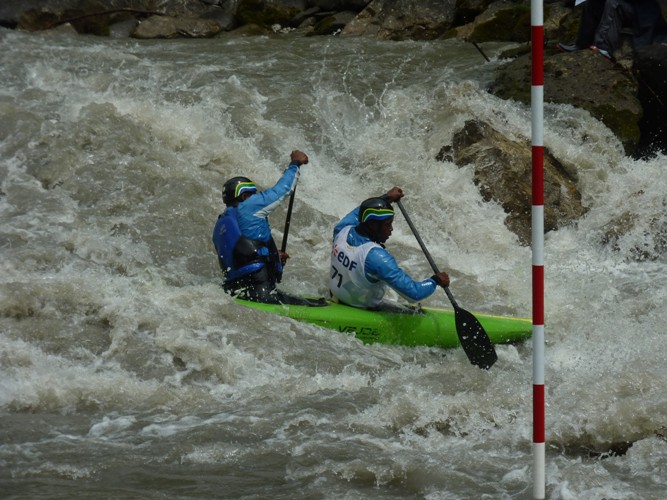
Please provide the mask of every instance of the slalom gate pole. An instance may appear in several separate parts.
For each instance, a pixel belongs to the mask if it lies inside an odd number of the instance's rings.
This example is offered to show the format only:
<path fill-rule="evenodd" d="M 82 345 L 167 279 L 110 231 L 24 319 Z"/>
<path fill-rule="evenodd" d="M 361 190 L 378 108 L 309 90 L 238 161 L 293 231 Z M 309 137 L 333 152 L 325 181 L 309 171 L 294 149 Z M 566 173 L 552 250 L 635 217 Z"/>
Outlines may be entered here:
<path fill-rule="evenodd" d="M 535 499 L 545 499 L 545 410 L 544 355 L 545 348 L 544 335 L 544 144 L 543 103 L 544 93 L 544 40 L 543 17 L 543 0 L 531 0 L 531 54 L 532 58 L 531 99 L 532 134 L 531 141 L 532 169 L 532 200 L 531 221 L 532 243 L 532 290 L 533 324 L 532 332 L 533 346 L 533 446 L 534 462 L 533 475 L 534 479 L 533 494 Z"/>

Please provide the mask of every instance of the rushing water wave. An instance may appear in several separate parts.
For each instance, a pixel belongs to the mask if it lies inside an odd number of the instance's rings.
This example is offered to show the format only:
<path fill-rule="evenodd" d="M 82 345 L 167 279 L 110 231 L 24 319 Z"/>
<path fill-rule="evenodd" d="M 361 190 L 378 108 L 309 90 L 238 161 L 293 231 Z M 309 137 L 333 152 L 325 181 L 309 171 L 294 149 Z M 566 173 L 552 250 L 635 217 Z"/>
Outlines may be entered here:
<path fill-rule="evenodd" d="M 138 41 L 1 31 L 0 178 L 0 490 L 5 498 L 529 498 L 532 491 L 532 352 L 530 343 L 498 347 L 499 361 L 488 373 L 469 364 L 463 351 L 362 344 L 352 337 L 239 307 L 223 293 L 210 239 L 213 224 L 222 207 L 219 188 L 229 176 L 245 174 L 266 188 L 276 182 L 294 148 L 303 149 L 312 161 L 302 168 L 288 248 L 291 257 L 282 286 L 287 291 L 325 295 L 331 230 L 336 221 L 362 199 L 397 185 L 406 190 L 405 206 L 438 264 L 452 275 L 452 289 L 461 305 L 469 310 L 530 317 L 531 254 L 505 226 L 501 205 L 484 202 L 472 180 L 472 169 L 433 159 L 468 118 L 483 118 L 510 137 L 530 138 L 530 109 L 485 93 L 501 46 L 487 48 L 493 59 L 486 63 L 473 47 L 454 41 L 389 43 L 363 39 L 266 37 L 206 40 Z M 555 499 L 661 499 L 667 487 L 667 274 L 664 236 L 667 186 L 664 155 L 644 161 L 627 158 L 611 132 L 587 113 L 560 105 L 545 107 L 545 144 L 560 158 L 578 166 L 581 195 L 589 211 L 577 224 L 546 235 L 546 301 L 547 495 Z M 416 278 L 432 274 L 410 231 L 398 216 L 389 247 Z M 628 230 L 608 241 L 610 223 L 624 220 Z M 278 243 L 285 210 L 271 216 Z M 445 294 L 435 294 L 427 305 L 448 307 Z"/>

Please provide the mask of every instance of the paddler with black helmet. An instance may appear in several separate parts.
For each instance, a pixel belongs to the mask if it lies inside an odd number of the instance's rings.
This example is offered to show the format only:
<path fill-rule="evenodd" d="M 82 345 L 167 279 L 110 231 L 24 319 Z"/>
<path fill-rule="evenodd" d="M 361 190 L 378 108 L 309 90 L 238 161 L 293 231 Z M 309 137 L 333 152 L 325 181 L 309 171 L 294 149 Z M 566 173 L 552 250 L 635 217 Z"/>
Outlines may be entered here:
<path fill-rule="evenodd" d="M 381 305 L 387 285 L 409 301 L 418 302 L 432 295 L 439 286 L 449 286 L 449 277 L 444 271 L 422 281 L 415 281 L 399 267 L 395 259 L 386 249 L 384 245 L 393 231 L 394 211 L 391 203 L 400 200 L 404 195 L 400 188 L 395 187 L 380 197 L 369 198 L 347 215 L 335 226 L 331 258 L 330 289 L 333 299 L 351 306 L 362 308 L 377 308 Z"/>
<path fill-rule="evenodd" d="M 227 209 L 218 217 L 213 233 L 213 241 L 220 267 L 225 277 L 224 288 L 227 292 L 244 299 L 268 303 L 302 304 L 304 300 L 277 290 L 276 285 L 281 279 L 284 266 L 289 255 L 279 251 L 272 236 L 268 216 L 285 200 L 296 185 L 300 166 L 308 163 L 308 155 L 298 150 L 291 152 L 289 165 L 281 177 L 272 188 L 262 191 L 258 190 L 256 184 L 247 177 L 237 176 L 226 181 L 222 190 L 222 197 Z"/>

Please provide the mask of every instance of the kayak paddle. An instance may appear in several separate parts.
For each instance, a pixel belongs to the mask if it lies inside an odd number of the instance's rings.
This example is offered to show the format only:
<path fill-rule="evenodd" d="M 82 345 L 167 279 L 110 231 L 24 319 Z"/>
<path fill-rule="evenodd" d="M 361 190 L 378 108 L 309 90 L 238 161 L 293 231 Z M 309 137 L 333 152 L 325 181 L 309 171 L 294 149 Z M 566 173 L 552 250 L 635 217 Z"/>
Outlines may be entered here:
<path fill-rule="evenodd" d="M 287 242 L 288 235 L 290 226 L 296 188 L 296 181 L 294 187 L 290 195 L 284 230 L 282 242 L 280 251 L 284 253 L 286 252 Z"/>
<path fill-rule="evenodd" d="M 493 346 L 487 334 L 481 324 L 473 314 L 459 307 L 448 287 L 443 287 L 455 311 L 455 319 L 457 334 L 460 342 L 468 358 L 472 364 L 488 370 L 497 360 L 497 355 Z M 440 272 L 399 199 L 396 202 L 410 228 L 418 242 L 425 256 L 436 275 Z"/>

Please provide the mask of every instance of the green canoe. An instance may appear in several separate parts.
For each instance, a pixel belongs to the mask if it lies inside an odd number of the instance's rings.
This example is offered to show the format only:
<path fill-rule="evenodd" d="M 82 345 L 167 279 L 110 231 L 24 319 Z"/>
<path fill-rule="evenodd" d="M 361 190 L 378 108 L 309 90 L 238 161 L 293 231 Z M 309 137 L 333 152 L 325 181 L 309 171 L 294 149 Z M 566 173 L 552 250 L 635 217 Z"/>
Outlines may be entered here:
<path fill-rule="evenodd" d="M 353 334 L 360 340 L 366 343 L 377 343 L 408 346 L 435 346 L 445 348 L 461 347 L 456 331 L 455 315 L 453 310 L 429 308 L 412 309 L 407 307 L 399 307 L 378 311 L 361 309 L 330 302 L 318 307 L 299 305 L 266 304 L 235 299 L 239 304 L 259 310 L 280 315 L 347 334 Z M 516 342 L 530 338 L 532 334 L 532 321 L 528 319 L 475 313 L 475 317 L 480 321 L 492 344 Z"/>

